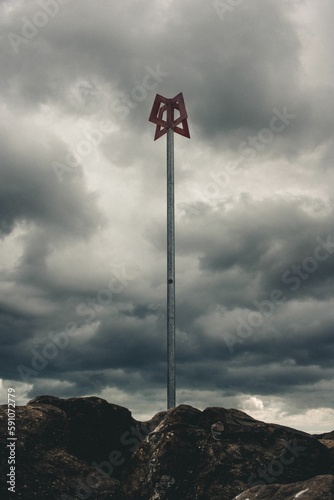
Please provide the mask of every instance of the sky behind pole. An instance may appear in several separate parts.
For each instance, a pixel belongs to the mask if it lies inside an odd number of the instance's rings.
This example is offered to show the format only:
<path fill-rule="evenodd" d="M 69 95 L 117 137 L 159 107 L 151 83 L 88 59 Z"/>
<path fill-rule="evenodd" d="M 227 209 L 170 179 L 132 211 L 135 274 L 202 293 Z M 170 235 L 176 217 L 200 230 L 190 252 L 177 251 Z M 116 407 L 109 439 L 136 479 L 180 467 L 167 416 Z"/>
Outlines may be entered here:
<path fill-rule="evenodd" d="M 15 387 L 19 404 L 44 393 L 64 397 L 95 395 L 128 407 L 136 418 L 144 419 L 165 408 L 166 376 L 166 235 L 165 144 L 153 141 L 153 128 L 148 118 L 156 92 L 170 98 L 183 91 L 192 139 L 175 136 L 175 162 L 177 322 L 177 402 L 199 407 L 218 406 L 239 408 L 260 419 L 317 432 L 333 430 L 334 412 L 333 388 L 334 270 L 333 180 L 334 71 L 332 62 L 334 3 L 330 0 L 171 1 L 48 0 L 40 1 L 1 0 L 0 5 L 1 32 L 0 123 L 0 285 L 1 401 L 6 402 L 7 387 Z"/>

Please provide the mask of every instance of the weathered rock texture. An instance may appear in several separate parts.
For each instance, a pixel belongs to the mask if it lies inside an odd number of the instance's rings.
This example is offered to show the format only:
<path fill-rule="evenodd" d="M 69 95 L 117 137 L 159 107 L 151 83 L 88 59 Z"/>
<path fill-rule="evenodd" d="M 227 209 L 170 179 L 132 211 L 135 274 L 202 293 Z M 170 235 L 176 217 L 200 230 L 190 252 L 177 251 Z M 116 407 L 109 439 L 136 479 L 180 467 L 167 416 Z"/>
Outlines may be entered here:
<path fill-rule="evenodd" d="M 290 484 L 280 485 L 257 486 L 247 490 L 233 499 L 234 500 L 276 500 L 289 499 L 293 500 L 297 499 L 304 500 L 333 500 L 334 496 L 334 475 L 324 475 L 322 476 L 318 476 L 303 482 L 299 482 Z"/>
<path fill-rule="evenodd" d="M 238 410 L 219 408 L 207 408 L 204 412 L 185 405 L 159 413 L 144 424 L 133 419 L 129 410 L 95 397 L 64 399 L 48 396 L 41 396 L 16 409 L 16 498 L 23 499 L 59 500 L 74 499 L 164 499 L 208 499 L 231 500 L 238 495 L 240 500 L 293 499 L 334 498 L 333 482 L 334 464 L 331 434 L 314 436 L 282 426 L 260 422 Z M 1 468 L 0 499 L 13 498 L 6 483 L 8 450 L 6 446 L 7 432 L 7 413 L 4 405 L 0 412 L 0 462 Z M 319 496 L 306 496 L 316 491 Z"/>
<path fill-rule="evenodd" d="M 140 498 L 197 499 L 231 499 L 248 487 L 259 484 L 288 483 L 305 480 L 320 474 L 329 474 L 332 470 L 330 451 L 315 438 L 305 433 L 278 425 L 264 423 L 253 419 L 241 411 L 218 408 L 208 408 L 202 412 L 189 406 L 180 406 L 165 414 L 157 426 L 140 445 L 131 458 L 123 480 L 123 489 L 127 498 L 132 499 Z"/>
<path fill-rule="evenodd" d="M 0 498 L 41 499 L 56 499 L 66 498 L 65 494 L 84 499 L 84 494 L 89 492 L 87 478 L 96 483 L 90 498 L 108 498 L 119 491 L 121 485 L 117 479 L 99 473 L 89 462 L 95 457 L 99 459 L 101 452 L 102 437 L 104 433 L 108 436 L 110 427 L 113 423 L 112 417 L 109 421 L 102 418 L 103 410 L 111 417 L 109 407 L 117 414 L 116 423 L 120 420 L 117 407 L 123 415 L 127 410 L 108 403 L 98 398 L 85 398 L 65 401 L 49 397 L 42 397 L 30 402 L 27 406 L 16 408 L 16 495 L 8 492 L 5 477 L 7 473 L 1 475 Z M 1 463 L 1 471 L 8 471 L 6 443 L 7 433 L 7 413 L 2 409 L 0 417 Z M 69 414 L 59 407 L 63 404 L 68 406 Z M 133 423 L 129 412 L 128 412 L 128 422 Z M 105 425 L 105 432 L 100 425 L 102 420 Z M 70 411 L 77 414 L 76 418 Z"/>

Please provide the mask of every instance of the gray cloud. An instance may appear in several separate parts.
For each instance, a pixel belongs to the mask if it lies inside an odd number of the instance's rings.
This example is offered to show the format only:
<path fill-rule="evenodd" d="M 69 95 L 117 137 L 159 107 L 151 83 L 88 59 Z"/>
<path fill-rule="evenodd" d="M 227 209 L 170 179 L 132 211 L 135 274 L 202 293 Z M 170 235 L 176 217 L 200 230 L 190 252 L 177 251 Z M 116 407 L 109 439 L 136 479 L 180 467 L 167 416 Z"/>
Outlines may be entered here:
<path fill-rule="evenodd" d="M 57 181 L 51 164 L 67 154 L 65 147 L 56 138 L 51 137 L 40 128 L 33 125 L 29 131 L 27 121 L 24 128 L 19 125 L 9 131 L 4 130 L 0 137 L 2 165 L 1 172 L 1 225 L 4 233 L 10 232 L 16 222 L 26 221 L 35 222 L 40 226 L 48 227 L 56 232 L 61 232 L 80 235 L 89 234 L 96 225 L 101 223 L 101 217 L 96 206 L 96 198 L 93 193 L 89 194 L 81 175 L 72 176 L 64 186 Z"/>
<path fill-rule="evenodd" d="M 329 396 L 333 383 L 333 244 L 332 220 L 333 78 L 329 63 L 332 32 L 329 22 L 332 6 L 327 0 L 321 8 L 308 2 L 246 1 L 219 17 L 212 2 L 131 2 L 117 4 L 103 1 L 97 6 L 85 0 L 48 3 L 52 12 L 38 2 L 1 2 L 2 51 L 1 56 L 0 100 L 3 118 L 0 133 L 0 254 L 0 335 L 3 357 L 1 376 L 5 384 L 15 384 L 23 401 L 45 392 L 64 397 L 96 394 L 129 407 L 141 415 L 164 409 L 166 364 L 165 255 L 165 139 L 153 142 L 154 127 L 147 120 L 156 92 L 169 97 L 184 92 L 192 139 L 176 138 L 176 192 L 177 380 L 179 401 L 205 406 L 231 404 L 270 421 L 288 414 L 300 428 L 313 425 L 311 412 L 320 411 L 322 427 L 333 413 L 333 402 Z M 322 39 L 311 29 L 322 29 Z"/>

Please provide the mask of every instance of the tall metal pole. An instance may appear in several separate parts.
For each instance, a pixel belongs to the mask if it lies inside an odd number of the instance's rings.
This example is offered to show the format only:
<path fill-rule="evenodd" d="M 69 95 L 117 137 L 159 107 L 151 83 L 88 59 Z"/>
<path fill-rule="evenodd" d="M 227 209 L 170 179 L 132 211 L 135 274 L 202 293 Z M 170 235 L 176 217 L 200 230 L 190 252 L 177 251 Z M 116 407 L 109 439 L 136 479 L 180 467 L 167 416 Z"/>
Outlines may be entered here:
<path fill-rule="evenodd" d="M 175 376 L 175 226 L 174 203 L 174 132 L 172 128 L 167 129 L 167 409 L 175 408 L 176 377 Z"/>
<path fill-rule="evenodd" d="M 169 99 L 157 94 L 155 98 L 149 118 L 149 121 L 156 124 L 156 129 L 154 139 L 155 140 L 167 133 L 167 409 L 175 407 L 176 380 L 175 373 L 175 267 L 175 228 L 174 205 L 174 132 L 190 139 L 189 130 L 187 120 L 187 115 L 182 92 L 171 99 Z M 177 117 L 173 116 L 176 109 Z"/>

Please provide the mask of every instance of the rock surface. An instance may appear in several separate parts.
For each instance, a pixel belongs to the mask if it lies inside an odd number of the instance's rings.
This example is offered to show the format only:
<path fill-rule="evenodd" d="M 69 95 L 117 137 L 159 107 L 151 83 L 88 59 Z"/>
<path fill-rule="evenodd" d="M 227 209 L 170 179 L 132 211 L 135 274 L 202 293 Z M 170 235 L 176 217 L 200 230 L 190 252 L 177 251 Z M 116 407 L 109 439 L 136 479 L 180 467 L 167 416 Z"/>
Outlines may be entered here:
<path fill-rule="evenodd" d="M 15 495 L 9 493 L 6 476 L 9 467 L 7 463 L 8 453 L 6 449 L 7 429 L 7 415 L 4 406 L 0 414 L 1 471 L 7 471 L 6 474 L 1 473 L 0 484 L 0 498 L 39 499 L 65 499 L 67 494 L 81 499 L 89 490 L 87 483 L 87 477 L 95 484 L 90 498 L 110 498 L 110 494 L 118 494 L 121 485 L 117 479 L 102 475 L 87 461 L 82 459 L 81 455 L 85 453 L 88 443 L 92 445 L 92 436 L 85 431 L 92 428 L 94 421 L 94 411 L 87 411 L 93 420 L 87 430 L 80 426 L 74 431 L 71 424 L 71 418 L 60 408 L 51 402 L 55 403 L 57 398 L 51 398 L 43 403 L 39 403 L 38 398 L 25 407 L 16 407 L 16 488 Z M 78 411 L 86 404 L 96 408 L 95 416 L 97 420 L 99 413 L 97 409 L 96 398 L 82 398 L 87 401 L 78 400 Z M 82 448 L 78 441 L 78 431 L 82 432 L 81 436 Z M 97 446 L 95 455 L 100 456 L 100 451 Z M 77 448 L 79 455 L 74 455 Z"/>
<path fill-rule="evenodd" d="M 189 406 L 182 405 L 163 415 L 157 426 L 140 445 L 131 458 L 122 483 L 126 498 L 133 499 L 139 498 L 156 499 L 160 498 L 177 499 L 231 499 L 248 487 L 259 484 L 286 483 L 306 480 L 320 474 L 327 474 L 331 472 L 330 451 L 315 438 L 305 433 L 275 424 L 267 424 L 253 419 L 241 411 L 218 408 L 208 408 L 202 412 Z"/>
<path fill-rule="evenodd" d="M 247 490 L 233 499 L 234 500 L 285 500 L 293 500 L 297 499 L 304 500 L 333 500 L 334 496 L 334 475 L 324 475 L 322 476 L 318 476 L 303 482 L 282 485 L 274 484 L 276 485 L 257 486 Z"/>
<path fill-rule="evenodd" d="M 38 406 L 51 405 L 60 409 L 65 413 L 68 427 L 68 434 L 67 449 L 69 453 L 89 463 L 94 461 L 99 462 L 107 459 L 112 450 L 118 450 L 124 455 L 127 460 L 131 454 L 127 442 L 128 432 L 139 443 L 139 439 L 136 436 L 136 430 L 141 440 L 143 435 L 139 432 L 141 424 L 132 418 L 131 413 L 127 408 L 112 404 L 98 397 L 62 399 L 50 396 L 41 396 L 34 399 L 26 404 L 29 408 Z M 115 468 L 114 475 L 119 474 L 119 468 Z"/>
<path fill-rule="evenodd" d="M 333 498 L 334 463 L 332 443 L 333 434 L 314 436 L 283 426 L 261 422 L 238 410 L 219 408 L 208 408 L 203 411 L 184 405 L 156 414 L 150 421 L 142 423 L 133 419 L 129 410 L 96 397 L 63 399 L 50 396 L 41 396 L 16 409 L 16 499 L 110 499 L 176 499 L 218 499 L 231 500 L 239 495 L 238 500 L 295 499 Z M 0 499 L 13 498 L 13 494 L 9 493 L 6 475 L 9 470 L 7 440 L 7 408 L 3 405 L 0 412 Z M 309 496 L 316 493 L 323 496 Z"/>

